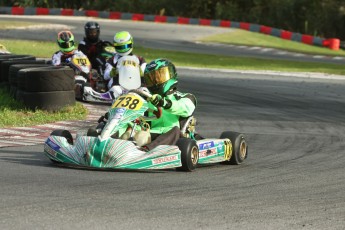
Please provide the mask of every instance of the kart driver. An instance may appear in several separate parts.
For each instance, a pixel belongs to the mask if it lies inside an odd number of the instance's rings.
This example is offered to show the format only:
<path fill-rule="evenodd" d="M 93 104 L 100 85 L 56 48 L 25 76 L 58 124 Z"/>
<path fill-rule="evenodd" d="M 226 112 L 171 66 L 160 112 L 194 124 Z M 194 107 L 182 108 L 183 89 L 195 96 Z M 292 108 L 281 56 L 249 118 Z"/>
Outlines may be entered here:
<path fill-rule="evenodd" d="M 142 150 L 149 151 L 159 145 L 175 145 L 180 137 L 180 118 L 186 118 L 192 115 L 196 107 L 196 97 L 192 94 L 188 93 L 184 93 L 177 91 L 178 78 L 174 64 L 166 59 L 157 59 L 147 64 L 144 73 L 144 81 L 149 91 L 153 94 L 149 102 L 157 108 L 157 106 L 162 108 L 162 114 L 159 119 L 151 121 L 151 126 L 150 130 L 152 142 L 146 145 L 142 146 Z"/>
<path fill-rule="evenodd" d="M 60 50 L 54 53 L 52 57 L 52 63 L 54 66 L 67 65 L 68 65 L 71 60 L 71 58 L 74 54 L 79 53 L 83 54 L 82 52 L 76 49 L 75 48 L 74 35 L 69 31 L 62 31 L 58 33 L 57 39 L 57 43 L 60 49 Z"/>
<path fill-rule="evenodd" d="M 132 56 L 136 58 L 138 63 L 139 63 L 141 76 L 144 71 L 146 65 L 146 61 L 143 57 L 132 54 L 133 48 L 133 38 L 129 32 L 125 31 L 121 31 L 116 33 L 114 37 L 114 44 L 116 52 L 114 56 L 108 60 L 106 64 L 106 68 L 104 72 L 104 79 L 108 80 L 108 89 L 113 92 L 114 99 L 123 94 L 127 92 L 123 87 L 119 85 L 119 79 L 118 72 L 116 67 L 120 59 L 125 56 Z"/>
<path fill-rule="evenodd" d="M 111 42 L 102 40 L 99 38 L 100 34 L 100 25 L 96 22 L 92 21 L 88 21 L 84 26 L 85 36 L 82 41 L 81 40 L 77 48 L 81 51 L 87 56 L 91 63 L 92 68 L 95 69 L 99 70 L 99 66 L 103 68 L 102 63 L 106 63 L 105 57 L 101 57 L 101 53 L 103 52 L 104 47 L 108 46 L 112 46 Z M 98 57 L 101 62 L 101 64 L 97 59 Z"/>

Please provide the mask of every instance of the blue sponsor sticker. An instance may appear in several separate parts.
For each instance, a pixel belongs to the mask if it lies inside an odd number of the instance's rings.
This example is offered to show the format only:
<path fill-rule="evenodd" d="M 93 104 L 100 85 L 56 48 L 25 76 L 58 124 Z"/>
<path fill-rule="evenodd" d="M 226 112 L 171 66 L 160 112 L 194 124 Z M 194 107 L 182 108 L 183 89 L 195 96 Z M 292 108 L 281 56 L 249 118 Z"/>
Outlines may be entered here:
<path fill-rule="evenodd" d="M 213 141 L 209 141 L 211 142 L 207 142 L 199 144 L 199 150 L 202 150 L 211 148 L 215 146 Z"/>
<path fill-rule="evenodd" d="M 116 113 L 123 113 L 127 110 L 124 108 L 117 108 L 116 111 Z"/>
<path fill-rule="evenodd" d="M 115 119 L 121 119 L 123 116 L 126 110 L 127 109 L 121 108 L 117 108 L 114 116 Z"/>
<path fill-rule="evenodd" d="M 60 149 L 60 146 L 59 146 L 55 143 L 49 139 L 47 139 L 47 141 L 45 143 L 54 150 L 57 151 Z"/>

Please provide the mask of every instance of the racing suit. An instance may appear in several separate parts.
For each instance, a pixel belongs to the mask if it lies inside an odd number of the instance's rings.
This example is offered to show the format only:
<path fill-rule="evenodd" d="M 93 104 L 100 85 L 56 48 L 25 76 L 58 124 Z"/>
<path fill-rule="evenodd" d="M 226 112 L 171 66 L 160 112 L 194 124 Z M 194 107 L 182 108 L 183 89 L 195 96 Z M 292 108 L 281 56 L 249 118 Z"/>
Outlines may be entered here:
<path fill-rule="evenodd" d="M 52 63 L 54 66 L 67 65 L 70 63 L 71 59 L 74 54 L 84 54 L 81 51 L 77 50 L 73 50 L 73 51 L 67 54 L 64 53 L 60 51 L 55 52 L 52 57 Z"/>
<path fill-rule="evenodd" d="M 151 150 L 159 145 L 175 145 L 179 138 L 181 134 L 180 129 L 180 122 L 181 118 L 187 118 L 193 114 L 197 104 L 195 96 L 192 94 L 186 93 L 182 93 L 176 90 L 172 90 L 167 93 L 164 97 L 167 102 L 162 108 L 162 114 L 160 118 L 155 120 L 152 120 L 150 125 L 151 127 L 150 131 L 152 140 L 152 142 L 144 146 L 147 150 Z M 153 109 L 155 108 L 150 102 L 149 106 Z M 153 114 L 148 114 L 151 116 Z"/>
<path fill-rule="evenodd" d="M 127 92 L 123 87 L 119 85 L 119 79 L 116 68 L 117 64 L 119 60 L 122 56 L 116 53 L 112 58 L 110 58 L 106 64 L 106 68 L 104 72 L 104 79 L 108 81 L 108 88 L 113 94 L 114 98 L 116 98 L 123 94 Z M 137 57 L 139 62 L 141 75 L 144 71 L 146 66 L 146 62 L 144 58 L 140 56 L 135 55 L 131 53 L 130 56 L 134 56 Z M 140 89 L 146 90 L 148 90 L 147 89 L 143 87 Z"/>
<path fill-rule="evenodd" d="M 106 58 L 100 56 L 103 51 L 104 47 L 108 46 L 112 46 L 112 44 L 110 42 L 102 40 L 98 40 L 98 41 L 93 43 L 88 40 L 88 39 L 84 37 L 84 39 L 79 43 L 78 48 L 81 51 L 87 56 L 91 63 L 92 68 L 98 70 L 99 70 L 99 67 L 103 68 L 102 64 L 103 62 L 105 65 L 106 59 Z M 99 58 L 102 63 L 101 63 L 97 61 L 97 58 Z"/>

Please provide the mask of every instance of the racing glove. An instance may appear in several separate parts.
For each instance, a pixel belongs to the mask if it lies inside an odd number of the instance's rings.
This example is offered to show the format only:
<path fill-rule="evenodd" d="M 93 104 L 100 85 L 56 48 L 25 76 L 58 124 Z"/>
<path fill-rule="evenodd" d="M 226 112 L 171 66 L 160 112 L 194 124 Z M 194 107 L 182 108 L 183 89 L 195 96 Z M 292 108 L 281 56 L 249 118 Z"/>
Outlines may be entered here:
<path fill-rule="evenodd" d="M 166 109 L 170 108 L 172 103 L 171 102 L 169 99 L 165 99 L 165 98 L 158 94 L 154 94 L 154 96 L 153 94 L 149 101 L 155 106 L 158 107 L 164 107 L 162 108 Z"/>
<path fill-rule="evenodd" d="M 116 68 L 112 68 L 112 70 L 110 72 L 110 77 L 112 77 L 112 78 L 117 76 L 118 74 L 118 72 Z"/>
<path fill-rule="evenodd" d="M 65 61 L 66 65 L 71 65 L 72 63 L 71 62 L 72 58 L 70 57 L 68 58 L 66 58 Z"/>

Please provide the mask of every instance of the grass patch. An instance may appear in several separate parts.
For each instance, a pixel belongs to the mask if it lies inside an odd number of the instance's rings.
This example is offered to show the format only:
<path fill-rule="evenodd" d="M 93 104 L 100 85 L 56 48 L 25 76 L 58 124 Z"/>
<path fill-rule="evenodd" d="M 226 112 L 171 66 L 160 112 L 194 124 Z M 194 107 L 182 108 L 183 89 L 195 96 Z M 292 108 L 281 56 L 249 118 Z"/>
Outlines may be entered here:
<path fill-rule="evenodd" d="M 334 74 L 345 75 L 345 70 L 343 65 L 328 63 L 323 63 L 301 62 L 296 61 L 274 60 L 260 59 L 250 58 L 234 57 L 215 55 L 203 55 L 191 53 L 177 52 L 169 52 L 162 50 L 157 50 L 142 48 L 136 48 L 136 52 L 146 58 L 146 61 L 152 60 L 159 57 L 164 57 L 170 59 L 178 66 L 189 66 L 194 67 L 215 68 L 232 69 L 241 70 L 272 70 L 276 71 L 299 72 L 313 72 Z"/>
<path fill-rule="evenodd" d="M 32 111 L 25 108 L 24 105 L 14 99 L 10 94 L 8 90 L 5 86 L 1 85 L 0 88 L 0 128 L 10 127 L 15 126 L 19 127 L 22 126 L 28 126 L 54 122 L 58 121 L 67 120 L 82 120 L 86 118 L 88 111 L 81 103 L 77 102 L 75 106 L 68 106 L 57 112 L 49 112 L 42 110 Z"/>
<path fill-rule="evenodd" d="M 294 72 L 318 72 L 323 73 L 345 75 L 345 70 L 342 65 L 329 63 L 320 63 L 304 62 L 280 60 L 248 58 L 244 57 L 237 57 L 203 54 L 199 54 L 184 52 L 171 51 L 145 48 L 136 46 L 133 52 L 146 58 L 144 59 L 148 62 L 154 59 L 162 57 L 167 58 L 174 62 L 178 66 L 204 67 L 205 68 L 218 68 L 244 70 L 268 70 Z M 13 53 L 20 54 L 30 54 L 37 57 L 46 58 L 50 58 L 54 52 L 58 50 L 58 48 L 55 42 L 24 41 L 20 40 L 0 40 L 1 44 L 5 45 L 7 49 Z"/>
<path fill-rule="evenodd" d="M 54 53 L 58 50 L 58 45 L 54 42 L 39 41 L 17 40 L 6 39 L 2 39 L 1 38 L 0 43 L 6 47 L 6 49 L 12 53 L 17 54 L 23 54 L 32 55 L 39 58 L 51 58 Z"/>
<path fill-rule="evenodd" d="M 269 35 L 253 32 L 248 31 L 240 29 L 234 29 L 232 32 L 215 35 L 209 36 L 202 39 L 199 41 L 206 42 L 214 42 L 218 43 L 239 45 L 252 46 L 266 47 L 273 48 L 307 54 L 316 54 L 334 56 L 345 56 L 345 50 L 340 50 L 336 51 L 328 48 L 315 46 L 293 41 L 283 39 Z"/>

